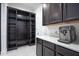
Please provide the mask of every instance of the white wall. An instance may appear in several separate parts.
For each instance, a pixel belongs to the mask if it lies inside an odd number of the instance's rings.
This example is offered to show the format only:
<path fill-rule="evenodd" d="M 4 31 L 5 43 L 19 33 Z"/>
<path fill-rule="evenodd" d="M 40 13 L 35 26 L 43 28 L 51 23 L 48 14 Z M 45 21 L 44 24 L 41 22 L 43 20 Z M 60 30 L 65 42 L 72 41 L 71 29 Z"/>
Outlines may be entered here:
<path fill-rule="evenodd" d="M 35 12 L 36 14 L 36 36 L 37 34 L 41 35 L 46 34 L 48 32 L 48 28 L 46 26 L 42 26 L 42 5 L 38 7 Z"/>
<path fill-rule="evenodd" d="M 1 55 L 5 55 L 7 51 L 7 4 L 2 3 L 1 6 Z"/>

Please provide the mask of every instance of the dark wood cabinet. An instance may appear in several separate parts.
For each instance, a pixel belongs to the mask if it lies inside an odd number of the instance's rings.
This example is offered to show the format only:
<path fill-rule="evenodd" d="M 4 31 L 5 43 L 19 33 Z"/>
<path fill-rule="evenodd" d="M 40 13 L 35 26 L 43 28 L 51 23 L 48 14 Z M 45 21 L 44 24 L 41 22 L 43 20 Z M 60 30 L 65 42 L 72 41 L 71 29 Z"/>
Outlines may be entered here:
<path fill-rule="evenodd" d="M 54 51 L 44 46 L 43 47 L 43 56 L 54 56 Z"/>
<path fill-rule="evenodd" d="M 30 16 L 29 12 L 26 12 L 21 10 L 17 10 L 17 15 L 16 13 L 17 17 L 17 21 L 16 25 L 17 31 L 17 46 L 22 46 L 28 44 L 29 44 L 30 36 Z"/>
<path fill-rule="evenodd" d="M 37 42 L 36 49 L 37 52 L 36 53 L 37 56 L 42 56 L 42 45 L 38 43 Z"/>
<path fill-rule="evenodd" d="M 9 7 L 7 9 L 8 13 L 7 11 L 7 50 L 11 50 L 16 48 L 20 46 L 27 45 L 34 45 L 31 43 L 35 43 L 35 14 L 30 12 L 20 10 L 15 8 Z"/>
<path fill-rule="evenodd" d="M 30 35 L 30 44 L 35 44 L 35 37 L 36 33 L 35 35 L 36 30 L 34 29 L 36 29 L 35 25 L 36 27 L 35 22 L 36 22 L 35 19 L 35 14 L 33 13 L 31 13 L 30 16 L 31 19 L 30 20 L 31 29 L 30 30 L 31 34 Z"/>
<path fill-rule="evenodd" d="M 79 20 L 79 12 L 78 14 L 79 7 L 79 3 L 46 3 L 48 4 L 44 4 L 43 9 L 43 25 L 48 25 L 57 23 L 62 22 L 68 21 L 71 20 Z"/>
<path fill-rule="evenodd" d="M 63 6 L 63 21 L 74 20 L 79 19 L 79 12 L 78 14 L 79 10 L 79 3 L 64 3 Z"/>
<path fill-rule="evenodd" d="M 43 40 L 43 56 L 54 56 L 55 55 L 54 52 L 55 52 L 54 49 L 54 44 L 50 42 Z"/>
<path fill-rule="evenodd" d="M 70 49 L 63 47 L 58 45 L 44 40 L 37 38 L 36 47 L 36 52 L 37 56 L 79 56 L 79 52 L 74 51 Z"/>
<path fill-rule="evenodd" d="M 48 4 L 44 4 L 43 7 L 43 25 L 47 25 L 53 23 L 63 22 L 62 21 L 62 4 L 60 3 L 46 3 Z"/>
<path fill-rule="evenodd" d="M 43 9 L 43 25 L 48 25 L 49 23 L 50 11 L 50 4 L 48 3 L 46 4 L 44 4 Z"/>
<path fill-rule="evenodd" d="M 62 4 L 60 3 L 50 3 L 50 14 L 49 18 L 50 16 L 49 20 L 49 24 L 54 23 L 62 22 Z"/>
<path fill-rule="evenodd" d="M 47 41 L 45 41 L 41 39 L 37 38 L 36 41 L 36 52 L 37 56 L 54 56 L 54 44 L 51 43 Z"/>
<path fill-rule="evenodd" d="M 64 56 L 79 56 L 79 53 L 75 51 L 68 49 L 58 45 L 56 45 L 56 52 L 57 52 Z"/>
<path fill-rule="evenodd" d="M 16 41 L 16 9 L 10 8 L 8 8 L 7 11 L 8 12 L 7 17 L 8 21 L 7 19 L 7 35 L 8 33 L 7 37 L 8 41 L 7 39 L 7 50 L 10 50 L 18 48 L 15 46 L 17 46 Z"/>
<path fill-rule="evenodd" d="M 60 54 L 56 52 L 56 56 L 64 56 Z"/>
<path fill-rule="evenodd" d="M 42 56 L 42 51 L 43 53 L 42 49 L 43 51 L 42 46 L 42 40 L 38 38 L 36 40 L 36 55 L 38 56 Z"/>

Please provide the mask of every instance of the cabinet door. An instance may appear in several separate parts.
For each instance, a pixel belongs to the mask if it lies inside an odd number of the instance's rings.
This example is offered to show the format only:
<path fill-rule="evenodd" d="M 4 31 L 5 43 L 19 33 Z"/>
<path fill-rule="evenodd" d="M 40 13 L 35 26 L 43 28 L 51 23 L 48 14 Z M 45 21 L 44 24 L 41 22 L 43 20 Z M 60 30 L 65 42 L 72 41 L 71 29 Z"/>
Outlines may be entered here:
<path fill-rule="evenodd" d="M 43 56 L 54 56 L 54 51 L 53 51 L 48 48 L 44 46 L 43 47 Z"/>
<path fill-rule="evenodd" d="M 79 56 L 79 53 L 75 51 L 65 48 L 61 46 L 56 45 L 56 52 L 57 52 L 65 56 Z"/>
<path fill-rule="evenodd" d="M 43 46 L 45 46 L 51 49 L 52 50 L 54 50 L 55 43 L 54 45 L 53 43 L 43 40 Z"/>
<path fill-rule="evenodd" d="M 48 4 L 43 4 L 43 25 L 48 25 L 49 23 L 49 15 L 50 17 L 49 13 L 50 9 L 50 4 L 46 3 Z"/>
<path fill-rule="evenodd" d="M 38 56 L 42 56 L 42 45 L 38 43 L 36 45 L 36 55 Z"/>
<path fill-rule="evenodd" d="M 51 23 L 55 23 L 62 22 L 62 4 L 60 3 L 50 3 L 50 17 L 49 21 L 50 25 Z"/>
<path fill-rule="evenodd" d="M 64 21 L 70 20 L 74 20 L 79 19 L 79 3 L 67 3 L 63 4 L 63 14 L 64 16 L 63 17 Z"/>
<path fill-rule="evenodd" d="M 56 56 L 64 56 L 60 54 L 56 52 Z"/>

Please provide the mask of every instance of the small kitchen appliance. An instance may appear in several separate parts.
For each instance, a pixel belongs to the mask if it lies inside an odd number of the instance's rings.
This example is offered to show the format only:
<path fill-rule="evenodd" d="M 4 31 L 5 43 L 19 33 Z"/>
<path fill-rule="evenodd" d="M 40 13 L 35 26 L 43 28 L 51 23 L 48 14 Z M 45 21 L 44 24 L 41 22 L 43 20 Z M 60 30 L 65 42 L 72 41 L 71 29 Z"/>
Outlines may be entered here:
<path fill-rule="evenodd" d="M 63 26 L 59 27 L 59 40 L 58 41 L 66 43 L 70 43 L 76 40 L 76 34 L 75 27 L 71 25 L 67 26 Z"/>

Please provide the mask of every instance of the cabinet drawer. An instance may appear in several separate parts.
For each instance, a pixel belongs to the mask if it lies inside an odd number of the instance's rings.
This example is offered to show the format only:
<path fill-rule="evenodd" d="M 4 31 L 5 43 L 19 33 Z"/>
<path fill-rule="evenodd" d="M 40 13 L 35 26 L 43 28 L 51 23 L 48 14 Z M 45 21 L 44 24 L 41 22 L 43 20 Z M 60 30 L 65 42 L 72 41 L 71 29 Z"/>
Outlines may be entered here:
<path fill-rule="evenodd" d="M 36 42 L 42 44 L 42 40 L 38 38 L 37 38 Z"/>
<path fill-rule="evenodd" d="M 65 56 L 79 56 L 79 53 L 69 49 L 56 45 L 56 52 L 57 52 Z"/>
<path fill-rule="evenodd" d="M 54 50 L 54 44 L 50 42 L 46 41 L 43 40 L 43 45 L 53 50 Z"/>

